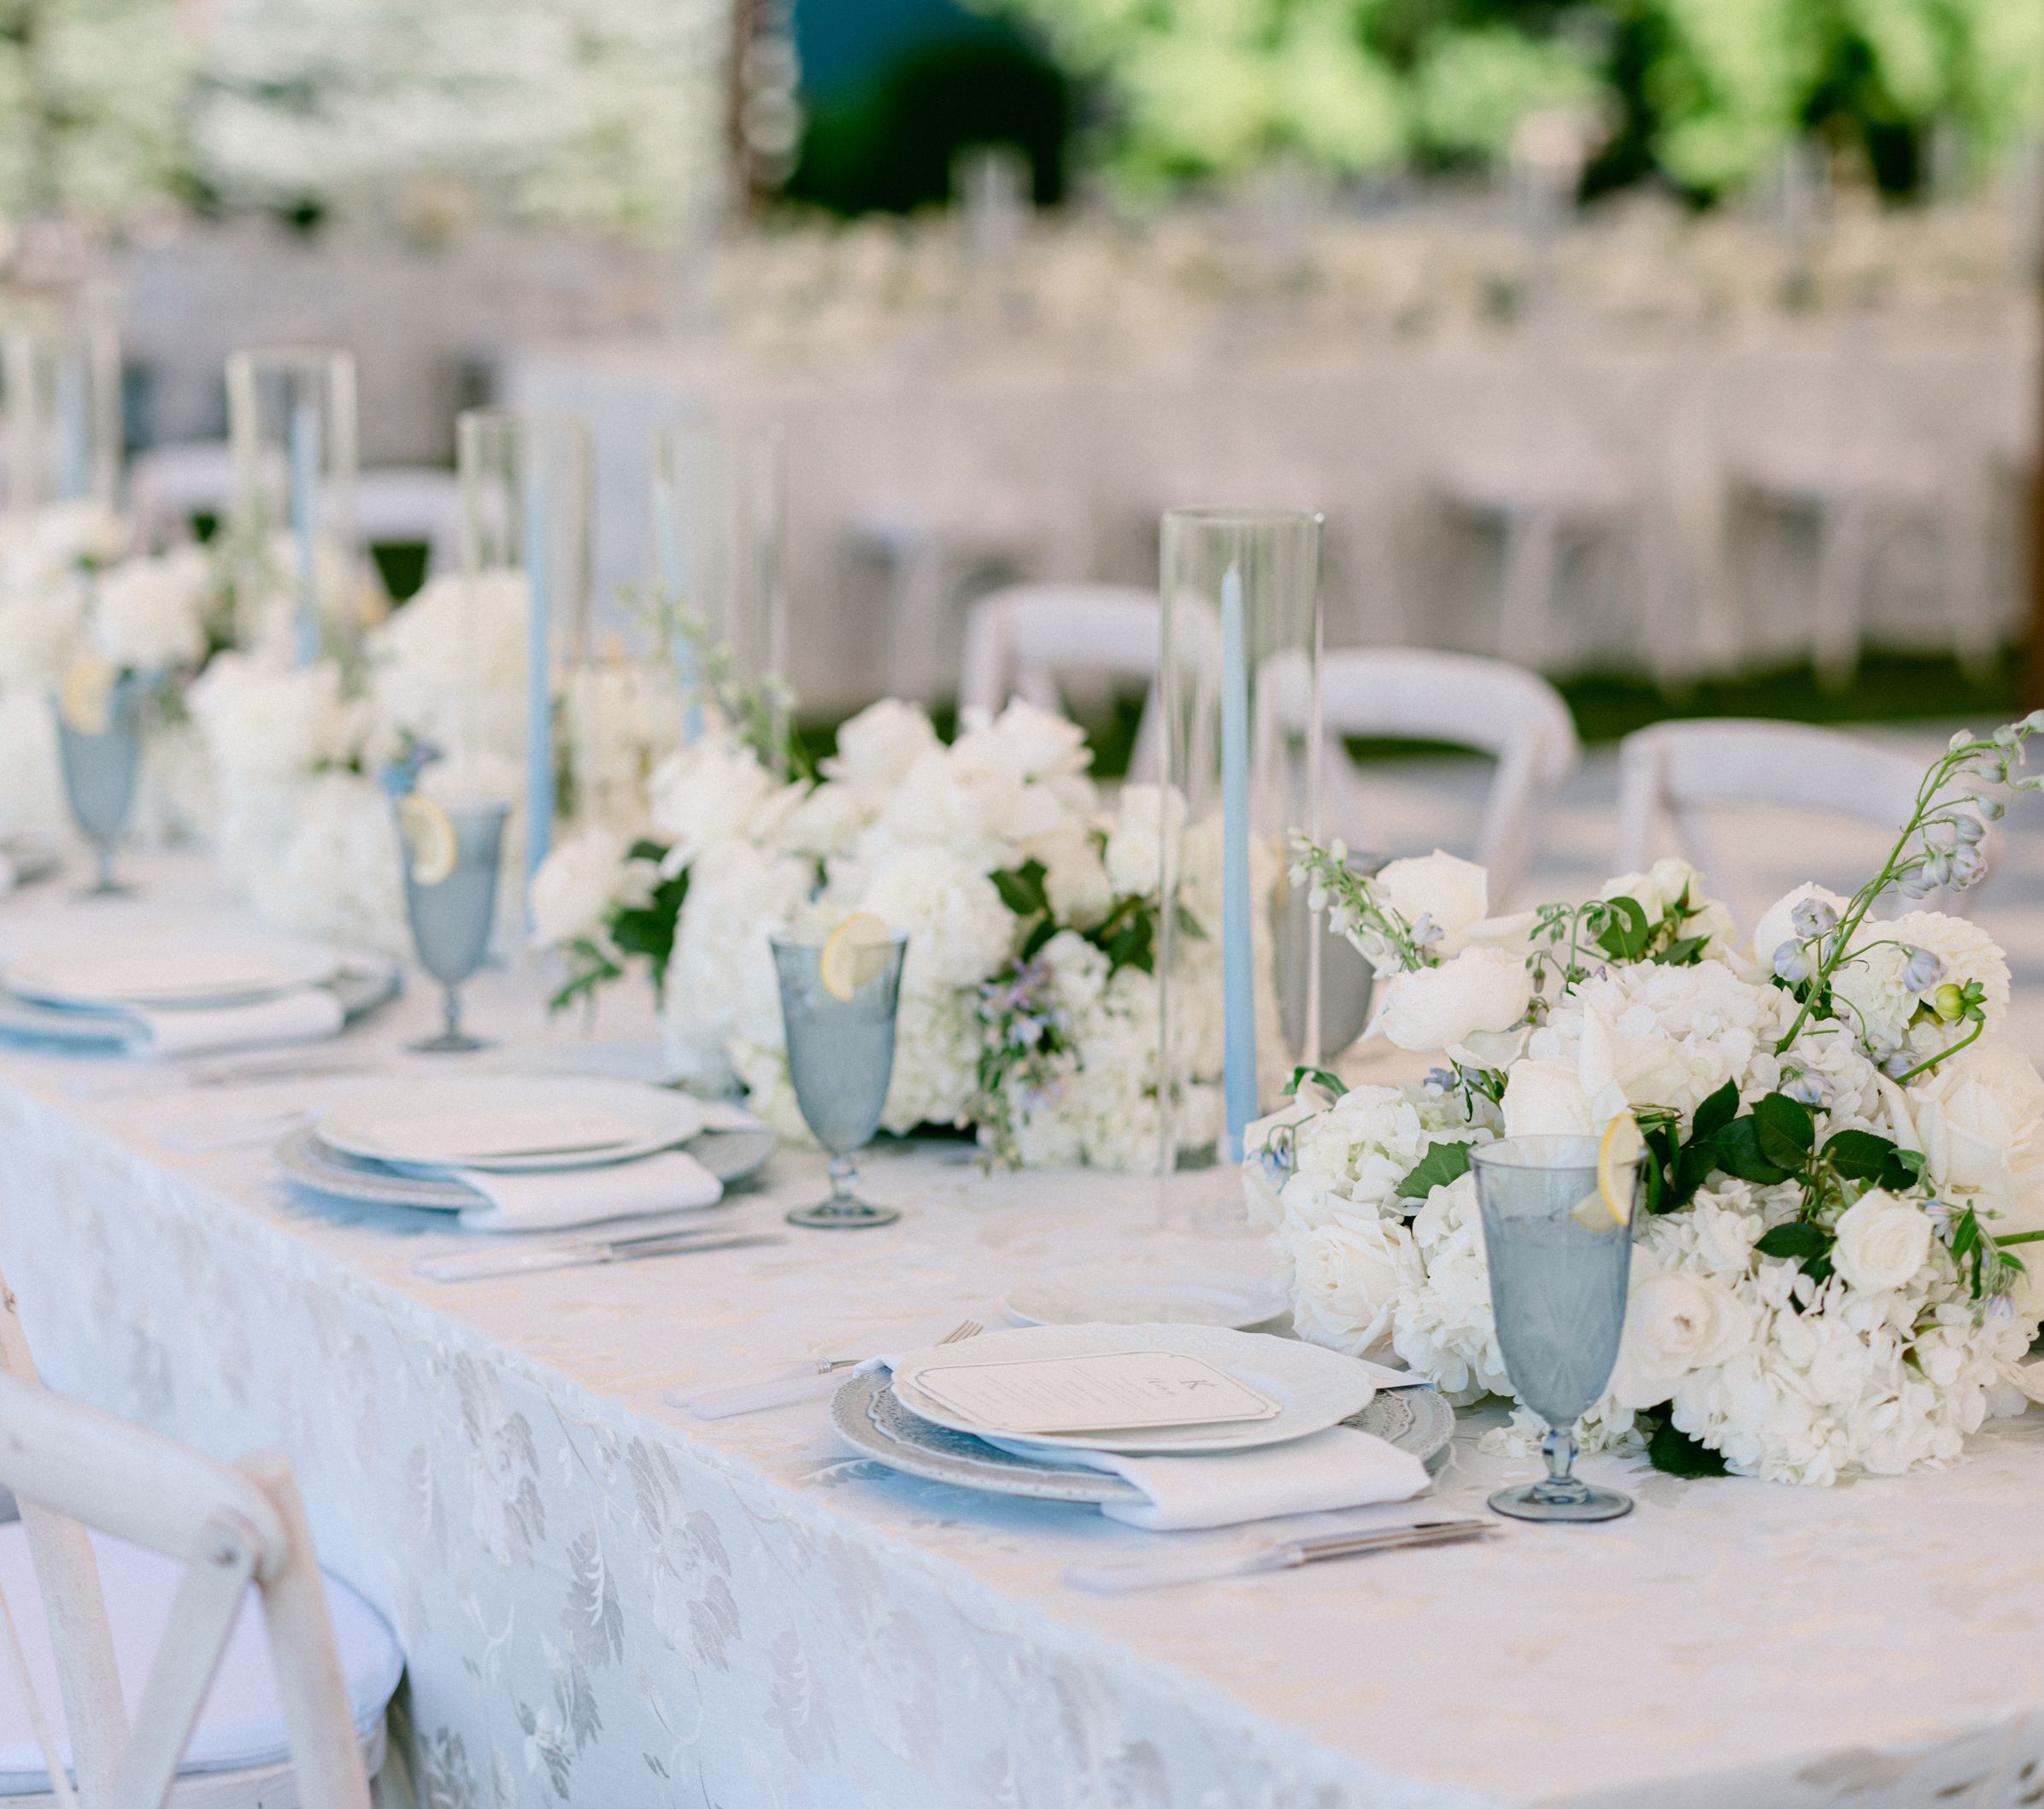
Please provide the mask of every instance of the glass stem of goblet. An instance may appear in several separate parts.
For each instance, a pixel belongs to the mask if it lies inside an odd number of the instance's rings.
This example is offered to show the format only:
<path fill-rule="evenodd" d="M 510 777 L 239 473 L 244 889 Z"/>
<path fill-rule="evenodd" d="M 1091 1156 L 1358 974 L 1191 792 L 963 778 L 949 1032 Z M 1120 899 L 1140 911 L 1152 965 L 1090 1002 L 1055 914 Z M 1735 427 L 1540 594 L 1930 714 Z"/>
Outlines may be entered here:
<path fill-rule="evenodd" d="M 443 1013 L 444 1036 L 450 1041 L 460 1037 L 461 1027 L 461 1003 L 457 984 L 447 984 L 443 985 Z"/>
<path fill-rule="evenodd" d="M 849 1154 L 836 1154 L 831 1157 L 828 1167 L 831 1187 L 830 1206 L 836 1210 L 848 1212 L 855 1210 L 857 1207 L 855 1193 L 858 1172 L 855 1162 Z"/>
<path fill-rule="evenodd" d="M 110 838 L 96 843 L 97 870 L 97 890 L 102 893 L 111 892 L 115 889 L 114 859 L 114 843 Z"/>
<path fill-rule="evenodd" d="M 1543 1435 L 1542 1451 L 1548 1466 L 1547 1489 L 1556 1493 L 1572 1493 L 1581 1486 L 1571 1473 L 1580 1448 L 1572 1429 L 1550 1429 Z"/>

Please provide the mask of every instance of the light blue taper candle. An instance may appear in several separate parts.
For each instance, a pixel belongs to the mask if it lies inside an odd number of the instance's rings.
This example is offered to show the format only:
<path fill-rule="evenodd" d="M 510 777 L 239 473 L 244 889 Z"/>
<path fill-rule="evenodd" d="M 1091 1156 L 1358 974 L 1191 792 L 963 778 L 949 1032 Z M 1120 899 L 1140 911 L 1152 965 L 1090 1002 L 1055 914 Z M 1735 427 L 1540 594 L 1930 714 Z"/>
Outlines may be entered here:
<path fill-rule="evenodd" d="M 663 496 L 656 491 L 654 508 L 655 537 L 664 608 L 685 608 L 690 596 L 689 565 L 684 552 L 682 475 L 676 472 Z M 702 737 L 703 715 L 696 693 L 699 683 L 695 649 L 687 637 L 676 629 L 674 655 L 678 687 L 684 701 L 681 726 L 683 745 L 690 747 Z"/>
<path fill-rule="evenodd" d="M 1223 921 L 1225 1135 L 1223 1154 L 1230 1164 L 1241 1161 L 1244 1131 L 1257 1112 L 1256 1047 L 1249 859 L 1249 758 L 1248 654 L 1243 589 L 1239 563 L 1229 565 L 1221 586 L 1222 699 L 1221 748 L 1223 807 Z"/>
<path fill-rule="evenodd" d="M 521 555 L 528 584 L 527 703 L 526 712 L 527 801 L 526 861 L 527 882 L 549 853 L 555 792 L 551 692 L 551 566 L 549 512 L 553 496 L 547 446 L 527 443 L 520 447 Z"/>
<path fill-rule="evenodd" d="M 319 656 L 321 638 L 317 582 L 316 540 L 319 515 L 320 432 L 317 413 L 310 402 L 300 399 L 292 403 L 289 427 L 289 513 L 297 563 L 297 601 L 295 638 L 297 663 L 302 667 L 312 665 Z"/>

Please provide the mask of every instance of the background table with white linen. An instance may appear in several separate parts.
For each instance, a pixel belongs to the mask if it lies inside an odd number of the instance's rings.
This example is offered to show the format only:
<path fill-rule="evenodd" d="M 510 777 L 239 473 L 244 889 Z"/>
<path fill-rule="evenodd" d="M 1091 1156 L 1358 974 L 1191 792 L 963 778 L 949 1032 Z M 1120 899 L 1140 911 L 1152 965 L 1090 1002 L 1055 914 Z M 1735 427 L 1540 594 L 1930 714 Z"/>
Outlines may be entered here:
<path fill-rule="evenodd" d="M 532 343 L 506 360 L 503 391 L 519 407 L 583 413 L 593 420 L 599 496 L 595 563 L 602 588 L 646 580 L 650 563 L 647 456 L 655 429 L 690 409 L 788 428 L 791 683 L 812 711 L 850 708 L 883 694 L 937 698 L 955 691 L 963 598 L 990 583 L 1022 577 L 1154 582 L 1159 511 L 1181 502 L 1287 503 L 1325 512 L 1329 643 L 1444 645 L 1502 655 L 1551 672 L 1631 667 L 1669 678 L 1806 657 L 1816 635 L 1822 519 L 1871 537 L 1867 560 L 1842 560 L 1832 581 L 1871 641 L 1915 646 L 1993 645 L 2017 606 L 2020 479 L 2033 437 L 2036 323 L 2027 310 L 1924 325 L 1833 317 L 1750 327 L 1516 330 L 1421 339 L 1198 341 L 1080 349 L 1027 338 L 926 337 L 826 357 L 766 356 L 704 338 Z M 1559 524 L 1552 596 L 1520 596 L 1507 580 L 1507 532 L 1545 510 Z"/>
<path fill-rule="evenodd" d="M 843 1452 L 818 1404 L 704 1425 L 661 1404 L 663 1388 L 940 1333 L 1032 1272 L 1115 1260 L 1255 1263 L 1257 1247 L 1198 1225 L 1217 1177 L 982 1176 L 962 1146 L 928 1145 L 874 1155 L 870 1191 L 905 1208 L 895 1228 L 625 1266 L 443 1287 L 414 1277 L 414 1259 L 461 1241 L 423 1217 L 308 1202 L 280 1187 L 261 1147 L 179 1154 L 161 1135 L 315 1101 L 338 1083 L 283 1079 L 261 1088 L 134 1091 L 140 1068 L 14 1051 L 0 1055 L 0 1255 L 50 1381 L 224 1454 L 275 1443 L 299 1465 L 323 1557 L 388 1614 L 407 1648 L 421 1800 L 434 1807 L 651 1801 L 782 1807 L 1115 1805 L 1146 1809 L 1341 1809 L 1524 1804 L 1704 1806 L 2031 1802 L 2044 1772 L 2044 1561 L 2035 1554 L 2044 1414 L 1993 1425 L 1956 1473 L 1807 1492 L 1742 1481 L 1683 1483 L 1615 1461 L 1587 1466 L 1638 1495 L 1633 1518 L 1600 1528 L 1506 1527 L 1494 1542 L 1133 1597 L 1099 1599 L 1064 1585 L 1062 1566 L 1154 1548 L 1158 1542 L 1084 1509 L 996 1501 L 890 1475 Z M 502 972 L 476 984 L 473 1022 L 509 1039 L 501 1060 L 576 1027 L 542 1023 L 536 976 Z M 436 1009 L 423 987 L 347 1042 L 397 1072 L 445 1072 L 396 1050 Z M 820 1161 L 789 1150 L 731 1215 L 757 1224 L 822 1187 Z M 110 936 L 142 933 L 160 902 L 204 892 L 197 867 L 154 864 L 145 898 L 95 907 Z M 1481 1455 L 1465 1433 L 1442 1490 L 1460 1509 L 1525 1465 Z M 0 907 L 0 949 L 86 913 L 47 890 Z"/>

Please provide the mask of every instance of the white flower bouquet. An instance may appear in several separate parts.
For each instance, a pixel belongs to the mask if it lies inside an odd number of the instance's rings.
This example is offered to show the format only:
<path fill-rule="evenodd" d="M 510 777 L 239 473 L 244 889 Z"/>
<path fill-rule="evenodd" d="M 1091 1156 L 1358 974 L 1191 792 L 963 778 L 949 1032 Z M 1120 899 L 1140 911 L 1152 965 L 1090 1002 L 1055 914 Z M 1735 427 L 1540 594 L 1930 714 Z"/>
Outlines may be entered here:
<path fill-rule="evenodd" d="M 9 774 L 0 829 L 52 829 L 65 819 L 52 701 L 79 729 L 103 730 L 115 684 L 126 678 L 145 687 L 145 814 L 163 834 L 196 829 L 203 808 L 203 773 L 192 782 L 189 728 L 183 710 L 184 690 L 229 638 L 231 600 L 218 562 L 206 548 L 184 547 L 156 555 L 130 554 L 130 526 L 97 502 L 54 503 L 0 524 L 0 764 Z"/>
<path fill-rule="evenodd" d="M 893 1078 L 882 1124 L 897 1132 L 931 1124 L 972 1128 L 991 1162 L 1154 1168 L 1160 1152 L 1159 987 L 1154 975 L 1163 836 L 1182 834 L 1187 1010 L 1172 1131 L 1184 1147 L 1213 1142 L 1219 1124 L 1219 939 L 1192 932 L 1219 919 L 1218 840 L 1180 824 L 1156 787 L 1129 786 L 1113 816 L 1101 814 L 1078 728 L 1019 701 L 992 719 L 971 716 L 948 747 L 919 708 L 884 700 L 847 722 L 820 773 L 781 778 L 782 749 L 758 730 L 766 715 L 725 697 L 702 739 L 673 755 L 651 776 L 648 834 L 635 843 L 600 830 L 558 847 L 537 875 L 532 902 L 538 934 L 568 951 L 572 970 L 560 1004 L 643 961 L 659 989 L 671 1044 L 701 1079 L 742 1082 L 757 1110 L 792 1136 L 803 1131 L 789 1081 L 769 932 L 798 924 L 827 926 L 857 910 L 908 934 Z"/>
<path fill-rule="evenodd" d="M 1879 872 L 1848 900 L 1805 885 L 1765 913 L 1747 950 L 1735 946 L 1730 916 L 1677 860 L 1611 882 L 1588 904 L 1487 919 L 1481 872 L 1438 855 L 1360 878 L 1332 849 L 1301 843 L 1297 875 L 1389 979 L 1376 1029 L 1399 1046 L 1444 1058 L 1424 1083 L 1347 1090 L 1321 1074 L 1250 1136 L 1245 1183 L 1286 1267 L 1301 1334 L 1342 1350 L 1395 1354 L 1459 1402 L 1512 1393 L 1495 1336 L 1469 1148 L 1496 1136 L 1595 1133 L 1630 1113 L 1647 1145 L 1647 1181 L 1624 1344 L 1606 1396 L 1585 1418 L 1587 1448 L 1645 1448 L 1662 1468 L 1826 1484 L 1853 1470 L 1890 1474 L 1950 1465 L 1986 1415 L 2019 1411 L 2034 1381 L 2023 1364 L 2044 1306 L 2032 1244 L 2044 1240 L 2044 1084 L 2028 1059 L 1995 1039 L 2009 1005 L 2009 968 L 1990 938 L 1962 919 L 1920 907 L 1879 919 L 1876 902 L 1971 884 L 1984 870 L 1978 844 L 2010 790 L 2044 786 L 2019 770 L 2043 712 L 1982 739 L 1961 734 L 1927 773 L 1912 817 Z"/>

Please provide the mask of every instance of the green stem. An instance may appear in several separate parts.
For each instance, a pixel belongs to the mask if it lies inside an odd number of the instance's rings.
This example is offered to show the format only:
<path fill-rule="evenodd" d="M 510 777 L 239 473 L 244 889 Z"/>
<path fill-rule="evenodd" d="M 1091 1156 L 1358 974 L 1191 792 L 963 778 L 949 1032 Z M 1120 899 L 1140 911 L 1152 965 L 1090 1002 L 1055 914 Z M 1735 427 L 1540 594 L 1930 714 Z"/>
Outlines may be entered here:
<path fill-rule="evenodd" d="M 1977 1040 L 1985 1031 L 1985 1019 L 1983 1016 L 1976 1021 L 1974 1029 L 1969 1035 L 1950 1047 L 1907 1071 L 1900 1077 L 1894 1077 L 1898 1085 L 1904 1085 L 1918 1075 L 1935 1067 Z"/>
<path fill-rule="evenodd" d="M 2044 1230 L 1994 1237 L 1993 1242 L 1999 1247 L 2044 1241 Z"/>

